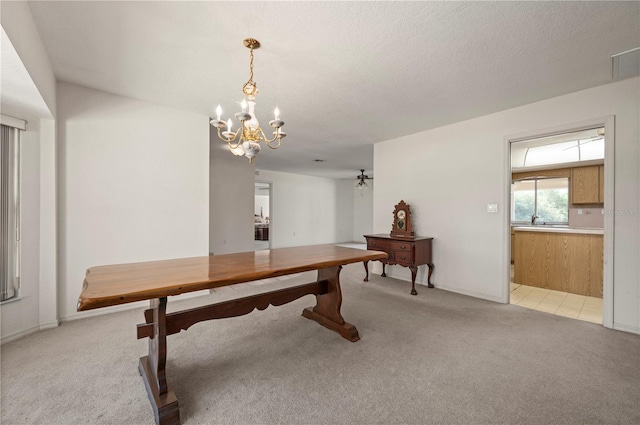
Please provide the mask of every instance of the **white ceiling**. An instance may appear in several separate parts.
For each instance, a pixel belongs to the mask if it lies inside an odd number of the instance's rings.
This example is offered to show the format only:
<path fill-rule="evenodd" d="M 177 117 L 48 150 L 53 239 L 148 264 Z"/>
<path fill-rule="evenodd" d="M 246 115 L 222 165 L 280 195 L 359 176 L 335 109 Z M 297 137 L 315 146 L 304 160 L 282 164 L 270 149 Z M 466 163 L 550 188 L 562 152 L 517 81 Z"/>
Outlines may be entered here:
<path fill-rule="evenodd" d="M 338 178 L 353 178 L 364 168 L 372 176 L 374 143 L 611 82 L 611 55 L 640 46 L 640 2 L 143 2 L 48 2 L 30 2 L 31 10 L 59 80 L 213 116 L 216 104 L 221 103 L 226 118 L 238 111 L 242 85 L 248 78 L 249 51 L 242 45 L 243 38 L 255 37 L 263 44 L 255 53 L 255 80 L 259 87 L 257 114 L 264 126 L 271 118 L 274 106 L 279 106 L 288 136 L 279 150 L 264 149 L 255 161 L 257 168 Z M 231 153 L 211 148 L 214 155 Z"/>

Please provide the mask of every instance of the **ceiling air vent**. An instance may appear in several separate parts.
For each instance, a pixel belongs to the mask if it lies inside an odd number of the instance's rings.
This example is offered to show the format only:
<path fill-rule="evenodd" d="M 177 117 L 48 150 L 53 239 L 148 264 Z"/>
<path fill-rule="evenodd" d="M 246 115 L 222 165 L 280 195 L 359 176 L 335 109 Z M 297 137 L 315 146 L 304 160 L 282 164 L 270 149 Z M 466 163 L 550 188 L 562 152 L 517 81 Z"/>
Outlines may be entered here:
<path fill-rule="evenodd" d="M 615 54 L 611 56 L 612 62 L 612 80 L 620 80 L 640 75 L 640 47 Z"/>

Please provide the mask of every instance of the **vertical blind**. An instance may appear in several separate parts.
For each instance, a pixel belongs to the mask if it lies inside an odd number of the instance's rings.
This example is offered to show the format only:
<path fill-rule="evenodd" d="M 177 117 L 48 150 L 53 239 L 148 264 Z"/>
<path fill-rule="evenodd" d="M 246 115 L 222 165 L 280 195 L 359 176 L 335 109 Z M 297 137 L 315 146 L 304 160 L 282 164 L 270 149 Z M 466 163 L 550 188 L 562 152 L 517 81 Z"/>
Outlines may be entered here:
<path fill-rule="evenodd" d="M 17 295 L 17 289 L 19 285 L 19 229 L 19 130 L 5 125 L 1 125 L 0 140 L 0 282 L 1 302 Z"/>

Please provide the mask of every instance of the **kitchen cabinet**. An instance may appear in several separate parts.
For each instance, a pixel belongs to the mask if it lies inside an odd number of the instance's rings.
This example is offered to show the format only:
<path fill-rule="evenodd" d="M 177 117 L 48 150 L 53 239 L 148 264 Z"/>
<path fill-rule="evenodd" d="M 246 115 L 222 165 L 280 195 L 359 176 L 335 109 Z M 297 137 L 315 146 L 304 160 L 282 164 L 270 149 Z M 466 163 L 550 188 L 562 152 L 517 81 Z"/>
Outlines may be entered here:
<path fill-rule="evenodd" d="M 533 230 L 524 228 L 515 228 L 514 270 L 514 283 L 600 298 L 603 296 L 603 235 L 599 233 L 570 233 L 570 229 L 561 232 Z"/>
<path fill-rule="evenodd" d="M 604 165 L 599 165 L 599 203 L 604 204 Z"/>
<path fill-rule="evenodd" d="M 571 168 L 571 198 L 572 204 L 596 204 L 601 203 L 600 186 L 600 173 L 598 164 L 593 166 Z M 603 188 L 601 192 L 605 192 Z"/>
<path fill-rule="evenodd" d="M 511 229 L 511 234 L 510 238 L 511 238 L 510 244 L 511 250 L 510 248 L 511 254 L 511 256 L 510 261 L 512 265 L 514 262 L 515 242 L 515 231 L 512 227 Z"/>

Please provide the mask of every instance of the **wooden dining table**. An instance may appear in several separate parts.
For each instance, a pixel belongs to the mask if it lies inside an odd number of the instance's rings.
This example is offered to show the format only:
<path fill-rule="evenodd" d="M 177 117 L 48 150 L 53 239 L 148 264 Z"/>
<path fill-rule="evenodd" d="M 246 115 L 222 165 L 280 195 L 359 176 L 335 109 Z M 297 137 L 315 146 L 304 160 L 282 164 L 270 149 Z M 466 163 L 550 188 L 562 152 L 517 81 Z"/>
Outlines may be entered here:
<path fill-rule="evenodd" d="M 328 245 L 302 246 L 261 251 L 92 267 L 87 270 L 77 309 L 83 311 L 150 299 L 150 308 L 144 311 L 144 323 L 137 324 L 137 339 L 148 338 L 148 355 L 139 359 L 139 369 L 158 425 L 180 424 L 179 403 L 166 378 L 167 336 L 182 331 L 199 322 L 245 315 L 256 309 L 263 310 L 270 305 L 279 306 L 310 294 L 316 296 L 316 305 L 303 309 L 302 316 L 312 320 L 354 342 L 360 339 L 356 326 L 345 321 L 340 312 L 342 300 L 339 276 L 343 265 L 387 258 L 387 253 Z M 317 279 L 313 282 L 277 289 L 267 292 L 170 313 L 166 313 L 167 297 L 195 291 L 210 289 L 314 270 L 318 270 Z"/>

